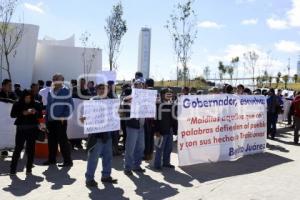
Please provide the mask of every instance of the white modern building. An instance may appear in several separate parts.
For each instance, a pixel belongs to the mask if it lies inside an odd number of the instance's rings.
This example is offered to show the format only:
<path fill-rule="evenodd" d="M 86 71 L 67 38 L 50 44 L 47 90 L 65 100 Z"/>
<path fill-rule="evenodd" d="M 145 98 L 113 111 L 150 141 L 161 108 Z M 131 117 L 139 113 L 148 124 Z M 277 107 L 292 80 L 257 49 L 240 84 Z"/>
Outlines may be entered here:
<path fill-rule="evenodd" d="M 16 50 L 15 55 L 10 57 L 12 80 L 15 83 L 20 83 L 24 89 L 25 88 L 29 87 L 32 82 L 36 82 L 38 80 L 51 80 L 53 74 L 60 73 L 64 75 L 66 81 L 70 81 L 72 79 L 76 79 L 84 74 L 83 59 L 83 53 L 88 56 L 95 55 L 95 57 L 91 65 L 90 74 L 102 71 L 102 50 L 100 49 L 96 50 L 92 48 L 87 48 L 75 47 L 75 37 L 74 35 L 64 40 L 56 40 L 47 36 L 42 40 L 38 40 L 39 26 L 26 24 L 24 26 L 24 31 L 22 39 Z M 1 81 L 8 76 L 6 71 L 2 70 L 0 73 L 0 77 Z M 11 24 L 18 27 L 21 24 Z M 5 65 L 4 59 L 1 64 Z"/>
<path fill-rule="evenodd" d="M 145 78 L 149 78 L 150 74 L 150 61 L 151 43 L 151 29 L 149 28 L 142 28 L 140 32 L 139 39 L 138 61 L 138 71 L 142 72 L 144 77 Z"/>

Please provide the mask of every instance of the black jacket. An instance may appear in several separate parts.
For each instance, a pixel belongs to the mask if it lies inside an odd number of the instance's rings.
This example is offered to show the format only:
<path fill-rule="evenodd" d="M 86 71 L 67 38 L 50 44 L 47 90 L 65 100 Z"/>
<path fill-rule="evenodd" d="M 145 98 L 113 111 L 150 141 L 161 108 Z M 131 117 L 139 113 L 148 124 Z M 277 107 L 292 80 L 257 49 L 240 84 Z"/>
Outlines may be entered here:
<path fill-rule="evenodd" d="M 14 103 L 11 112 L 11 116 L 12 118 L 16 118 L 15 123 L 15 125 L 22 126 L 34 125 L 38 125 L 39 123 L 38 119 L 42 117 L 42 107 L 40 103 L 36 101 L 30 104 L 26 104 L 23 102 L 18 101 Z M 29 109 L 34 109 L 37 111 L 35 115 L 26 115 L 28 116 L 23 115 L 23 111 L 25 111 Z"/>
<path fill-rule="evenodd" d="M 125 115 L 125 122 L 126 126 L 131 128 L 138 129 L 140 128 L 140 120 L 135 118 L 130 118 L 130 105 L 128 104 L 124 104 L 123 107 L 124 110 L 126 110 Z"/>
<path fill-rule="evenodd" d="M 1 90 L 0 93 L 0 101 L 3 102 L 8 103 L 12 103 L 17 99 L 17 95 L 16 97 L 15 93 L 11 92 L 7 93 Z"/>
<path fill-rule="evenodd" d="M 170 134 L 170 130 L 172 129 L 174 134 L 178 133 L 177 132 L 177 123 L 176 116 L 172 116 L 172 111 L 175 115 L 176 113 L 176 108 L 175 104 L 165 104 L 159 103 L 161 104 L 157 104 L 157 116 L 155 120 L 155 132 L 159 132 L 162 135 Z"/>

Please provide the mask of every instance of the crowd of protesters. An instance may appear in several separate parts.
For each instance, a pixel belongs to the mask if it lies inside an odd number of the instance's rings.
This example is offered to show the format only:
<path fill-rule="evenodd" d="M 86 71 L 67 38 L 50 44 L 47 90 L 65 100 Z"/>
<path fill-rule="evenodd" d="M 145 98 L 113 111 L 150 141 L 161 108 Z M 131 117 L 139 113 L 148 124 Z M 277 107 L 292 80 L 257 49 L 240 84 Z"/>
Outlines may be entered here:
<path fill-rule="evenodd" d="M 14 90 L 11 81 L 7 79 L 3 80 L 0 92 L 0 101 L 12 103 L 11 117 L 15 118 L 16 132 L 15 147 L 10 168 L 10 174 L 15 175 L 17 171 L 17 164 L 25 143 L 27 158 L 26 173 L 31 174 L 34 160 L 35 148 L 35 142 L 40 131 L 48 131 L 48 159 L 42 164 L 47 165 L 57 165 L 57 150 L 59 145 L 64 162 L 59 167 L 73 167 L 72 150 L 86 148 L 87 154 L 86 185 L 90 187 L 97 186 L 94 176 L 99 157 L 102 159 L 102 182 L 116 183 L 117 179 L 112 178 L 111 173 L 113 156 L 124 155 L 124 173 L 130 177 L 134 173 L 144 173 L 145 169 L 141 167 L 143 161 L 153 161 L 154 170 L 159 171 L 165 168 L 172 169 L 176 167 L 170 161 L 173 144 L 173 135 L 177 135 L 177 118 L 171 114 L 177 111 L 176 103 L 178 95 L 203 95 L 204 91 L 194 88 L 182 87 L 180 94 L 176 94 L 171 88 L 161 88 L 157 100 L 157 108 L 165 111 L 156 113 L 161 115 L 154 118 L 130 118 L 130 108 L 132 88 L 145 89 L 154 89 L 154 79 L 144 79 L 142 72 L 137 72 L 131 83 L 122 85 L 120 97 L 116 93 L 115 83 L 111 81 L 95 85 L 94 81 L 87 81 L 83 78 L 78 81 L 73 79 L 69 88 L 64 84 L 64 76 L 56 73 L 51 80 L 33 83 L 29 89 L 22 90 L 20 84 L 14 84 Z M 120 113 L 121 121 L 121 131 L 90 134 L 87 139 L 68 139 L 67 130 L 68 117 L 72 112 L 74 108 L 73 98 L 98 100 L 120 98 L 121 102 L 120 110 L 128 110 Z M 300 93 L 294 92 L 293 96 L 282 95 L 282 91 L 271 89 L 265 90 L 257 89 L 253 91 L 241 85 L 234 87 L 226 83 L 222 88 L 214 87 L 208 90 L 207 94 L 265 95 L 267 103 L 267 137 L 274 140 L 276 135 L 278 116 L 286 111 L 288 118 L 288 122 L 294 129 L 294 142 L 298 143 L 298 132 L 300 128 Z M 41 128 L 39 120 L 45 113 L 46 129 Z M 284 110 L 284 101 L 292 102 L 290 107 Z M 2 151 L 1 156 L 8 156 L 8 151 Z M 81 123 L 86 119 L 82 116 Z"/>

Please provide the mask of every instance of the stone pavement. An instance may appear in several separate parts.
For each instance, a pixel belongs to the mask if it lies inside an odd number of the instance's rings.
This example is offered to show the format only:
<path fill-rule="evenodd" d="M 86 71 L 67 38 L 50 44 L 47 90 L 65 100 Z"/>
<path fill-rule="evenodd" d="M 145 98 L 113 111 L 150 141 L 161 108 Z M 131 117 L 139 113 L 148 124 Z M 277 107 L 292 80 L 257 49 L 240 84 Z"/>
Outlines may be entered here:
<path fill-rule="evenodd" d="M 84 199 L 100 199 L 107 200 L 111 199 L 115 200 L 122 199 L 186 199 L 191 200 L 195 199 L 208 200 L 206 199 L 221 200 L 281 200 L 285 199 L 292 200 L 300 200 L 300 146 L 293 144 L 293 134 L 289 128 L 281 128 L 279 137 L 274 141 L 268 140 L 268 148 L 267 153 L 245 157 L 234 162 L 226 162 L 203 164 L 181 168 L 176 167 L 176 170 L 164 170 L 160 173 L 156 172 L 149 168 L 149 163 L 143 163 L 147 170 L 145 174 L 136 174 L 132 177 L 128 177 L 123 174 L 122 162 L 122 157 L 115 158 L 113 165 L 114 169 L 112 175 L 120 181 L 115 185 L 105 185 L 101 184 L 100 179 L 101 163 L 99 162 L 96 179 L 99 183 L 99 187 L 94 189 L 89 189 L 85 187 L 85 182 L 84 175 L 86 167 L 86 154 L 82 151 L 78 151 L 73 154 L 74 159 L 74 167 L 70 169 L 61 169 L 54 166 L 50 167 L 41 166 L 42 160 L 36 160 L 36 166 L 33 170 L 33 176 L 26 176 L 23 171 L 24 161 L 20 163 L 20 171 L 14 179 L 8 176 L 10 157 L 4 160 L 0 160 L 0 200 L 22 199 L 39 200 L 51 199 L 56 200 L 75 199 L 79 200 Z M 175 150 L 172 156 L 172 163 L 177 165 L 177 158 Z"/>

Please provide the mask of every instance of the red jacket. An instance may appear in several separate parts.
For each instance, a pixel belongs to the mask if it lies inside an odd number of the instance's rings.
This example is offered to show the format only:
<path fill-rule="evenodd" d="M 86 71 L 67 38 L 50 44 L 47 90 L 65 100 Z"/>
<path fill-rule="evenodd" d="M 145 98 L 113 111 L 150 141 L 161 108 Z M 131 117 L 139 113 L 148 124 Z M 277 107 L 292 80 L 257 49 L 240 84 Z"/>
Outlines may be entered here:
<path fill-rule="evenodd" d="M 293 108 L 292 110 L 294 114 L 294 116 L 299 117 L 300 117 L 300 95 L 299 95 L 297 96 L 296 96 L 292 103 L 292 108 Z"/>

